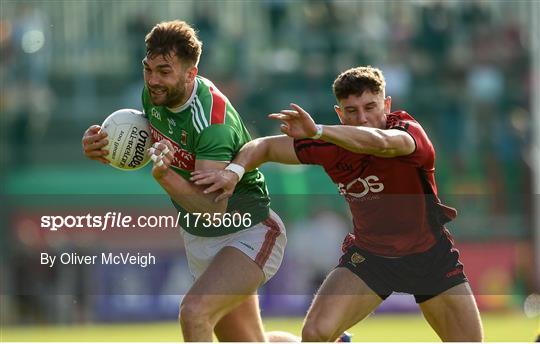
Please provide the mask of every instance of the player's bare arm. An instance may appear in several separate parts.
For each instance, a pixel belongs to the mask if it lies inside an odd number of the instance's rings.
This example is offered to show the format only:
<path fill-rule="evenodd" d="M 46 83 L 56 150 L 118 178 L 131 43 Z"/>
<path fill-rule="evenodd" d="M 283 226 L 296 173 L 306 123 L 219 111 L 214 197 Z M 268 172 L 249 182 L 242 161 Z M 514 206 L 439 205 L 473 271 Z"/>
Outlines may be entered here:
<path fill-rule="evenodd" d="M 400 156 L 408 155 L 414 152 L 415 148 L 415 143 L 411 136 L 404 131 L 396 129 L 382 129 L 366 127 L 354 126 L 334 125 L 336 126 L 323 126 L 320 139 L 335 144 L 355 153 L 361 153 L 390 158 Z"/>
<path fill-rule="evenodd" d="M 282 135 L 273 136 L 258 138 L 249 142 L 242 147 L 233 161 L 233 163 L 243 166 L 247 172 L 256 168 L 266 162 L 275 162 L 285 164 L 301 164 L 298 159 L 294 150 L 294 140 L 288 136 Z"/>
<path fill-rule="evenodd" d="M 224 213 L 226 210 L 228 201 L 225 199 L 215 202 L 216 195 L 203 192 L 204 187 L 198 186 L 186 180 L 170 168 L 173 157 L 173 149 L 168 141 L 163 140 L 153 145 L 149 150 L 149 153 L 152 157 L 153 162 L 152 175 L 173 200 L 182 206 L 187 212 Z M 207 160 L 195 160 L 195 169 L 209 169 L 222 170 L 228 163 Z"/>
<path fill-rule="evenodd" d="M 283 135 L 260 138 L 253 140 L 244 145 L 238 153 L 232 163 L 240 166 L 247 171 L 251 171 L 266 162 L 276 162 L 286 164 L 301 164 L 298 159 L 294 150 L 294 142 L 293 138 Z M 197 168 L 192 174 L 191 180 L 197 185 L 210 185 L 204 189 L 204 193 L 209 194 L 222 190 L 221 194 L 216 197 L 215 201 L 218 202 L 229 197 L 233 194 L 235 188 L 240 179 L 238 174 L 228 169 L 219 169 L 205 170 Z"/>
<path fill-rule="evenodd" d="M 111 162 L 104 157 L 109 154 L 108 150 L 103 149 L 108 143 L 107 137 L 107 133 L 101 131 L 101 127 L 98 125 L 91 125 L 85 132 L 82 139 L 82 146 L 84 155 L 90 159 L 93 160 L 99 161 L 105 164 L 109 164 Z"/>
<path fill-rule="evenodd" d="M 320 139 L 337 145 L 353 152 L 373 155 L 388 158 L 406 155 L 413 153 L 415 149 L 415 142 L 409 134 L 403 131 L 396 129 L 384 129 L 360 126 L 338 125 L 329 126 L 325 125 L 317 126 L 309 113 L 296 104 L 291 104 L 292 110 L 283 110 L 279 113 L 269 115 L 270 118 L 279 120 L 283 122 L 281 128 L 282 132 L 291 137 L 299 139 L 316 137 Z"/>

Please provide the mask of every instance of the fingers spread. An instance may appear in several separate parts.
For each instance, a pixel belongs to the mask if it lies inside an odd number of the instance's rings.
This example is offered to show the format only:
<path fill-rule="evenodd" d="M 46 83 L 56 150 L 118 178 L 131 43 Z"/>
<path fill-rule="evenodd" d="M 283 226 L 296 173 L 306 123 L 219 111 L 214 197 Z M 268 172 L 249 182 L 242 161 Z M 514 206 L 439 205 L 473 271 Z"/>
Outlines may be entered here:
<path fill-rule="evenodd" d="M 216 183 L 216 178 L 212 175 L 208 175 L 204 177 L 199 177 L 198 179 L 194 181 L 194 184 L 199 185 L 205 185 L 209 184 Z"/>
<path fill-rule="evenodd" d="M 210 176 L 211 174 L 207 172 L 201 171 L 195 171 L 190 174 L 192 175 L 190 178 L 191 181 L 196 181 L 201 180 Z"/>
<path fill-rule="evenodd" d="M 291 103 L 290 106 L 299 113 L 303 114 L 304 113 L 308 113 L 305 110 L 296 104 L 295 103 Z"/>
<path fill-rule="evenodd" d="M 221 183 L 223 182 L 217 181 L 216 182 L 204 190 L 203 193 L 207 194 L 215 192 L 222 188 L 223 184 Z"/>
<path fill-rule="evenodd" d="M 294 116 L 286 115 L 288 114 L 273 114 L 268 116 L 271 118 L 276 119 L 284 121 L 286 121 L 294 119 Z"/>
<path fill-rule="evenodd" d="M 291 110 L 283 110 L 282 109 L 281 114 L 286 115 L 287 115 L 294 118 L 299 116 L 299 113 L 297 111 Z"/>

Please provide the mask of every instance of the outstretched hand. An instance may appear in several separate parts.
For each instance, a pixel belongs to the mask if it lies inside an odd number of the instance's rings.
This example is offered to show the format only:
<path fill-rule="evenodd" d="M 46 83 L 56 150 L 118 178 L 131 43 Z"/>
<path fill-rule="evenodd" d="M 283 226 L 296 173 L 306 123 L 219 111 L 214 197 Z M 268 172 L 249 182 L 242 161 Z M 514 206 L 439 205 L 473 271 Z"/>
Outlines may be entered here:
<path fill-rule="evenodd" d="M 202 186 L 203 185 L 210 185 L 202 193 L 209 194 L 215 192 L 221 189 L 222 193 L 215 198 L 216 203 L 224 199 L 228 198 L 232 195 L 239 180 L 237 174 L 229 170 L 219 169 L 212 169 L 208 170 L 196 170 L 191 173 L 192 177 L 189 179 L 196 185 Z"/>
<path fill-rule="evenodd" d="M 292 103 L 290 105 L 293 110 L 283 110 L 279 113 L 273 113 L 267 116 L 272 119 L 276 119 L 282 121 L 281 128 L 282 132 L 290 137 L 298 139 L 309 138 L 317 134 L 317 128 L 315 123 L 309 113 L 296 104 Z"/>

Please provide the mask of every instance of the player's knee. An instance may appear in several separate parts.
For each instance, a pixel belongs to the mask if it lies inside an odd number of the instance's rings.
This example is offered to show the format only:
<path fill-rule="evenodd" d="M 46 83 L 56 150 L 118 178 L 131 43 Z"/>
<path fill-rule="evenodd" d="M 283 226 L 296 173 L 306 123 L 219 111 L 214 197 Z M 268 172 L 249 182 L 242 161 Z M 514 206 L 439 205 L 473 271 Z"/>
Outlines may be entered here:
<path fill-rule="evenodd" d="M 481 326 L 479 326 L 479 327 L 473 330 L 466 339 L 461 341 L 479 342 L 483 342 L 484 341 L 483 330 Z"/>
<path fill-rule="evenodd" d="M 439 334 L 441 338 L 444 342 L 484 342 L 483 329 L 481 323 L 470 322 L 467 326 L 463 326 L 459 328 L 452 327 L 446 328 Z"/>
<path fill-rule="evenodd" d="M 207 302 L 205 302 L 204 298 L 200 296 L 193 296 L 187 295 L 183 300 L 180 306 L 179 319 L 182 326 L 189 326 L 191 327 L 196 326 L 207 325 L 210 321 L 211 314 Z"/>
<path fill-rule="evenodd" d="M 482 332 L 467 332 L 469 333 L 464 332 L 464 333 L 455 334 L 455 333 L 444 336 L 441 336 L 441 339 L 445 342 L 483 342 L 484 340 Z"/>
<path fill-rule="evenodd" d="M 302 341 L 311 342 L 325 342 L 331 340 L 335 332 L 333 328 L 329 322 L 322 319 L 320 320 L 316 320 L 306 321 L 303 327 L 302 332 Z"/>

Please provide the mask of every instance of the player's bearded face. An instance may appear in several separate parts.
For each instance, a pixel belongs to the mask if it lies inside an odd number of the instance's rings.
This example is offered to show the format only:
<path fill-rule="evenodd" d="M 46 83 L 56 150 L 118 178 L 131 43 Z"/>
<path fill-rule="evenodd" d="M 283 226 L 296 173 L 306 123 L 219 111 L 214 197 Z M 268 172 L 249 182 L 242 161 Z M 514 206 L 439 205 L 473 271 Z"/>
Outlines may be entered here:
<path fill-rule="evenodd" d="M 386 116 L 390 111 L 390 107 L 391 101 L 390 97 L 384 97 L 384 94 L 375 94 L 369 91 L 365 91 L 360 96 L 356 95 L 351 95 L 344 99 L 339 99 L 339 106 L 336 106 L 335 109 L 339 117 L 342 124 L 349 125 L 371 127 L 384 129 L 386 126 Z"/>
<path fill-rule="evenodd" d="M 188 71 L 175 56 L 167 56 L 159 55 L 152 57 L 147 56 L 143 61 L 144 69 L 144 75 L 145 83 L 148 89 L 152 104 L 159 106 L 176 107 L 180 106 L 188 98 L 187 91 L 189 82 Z"/>

